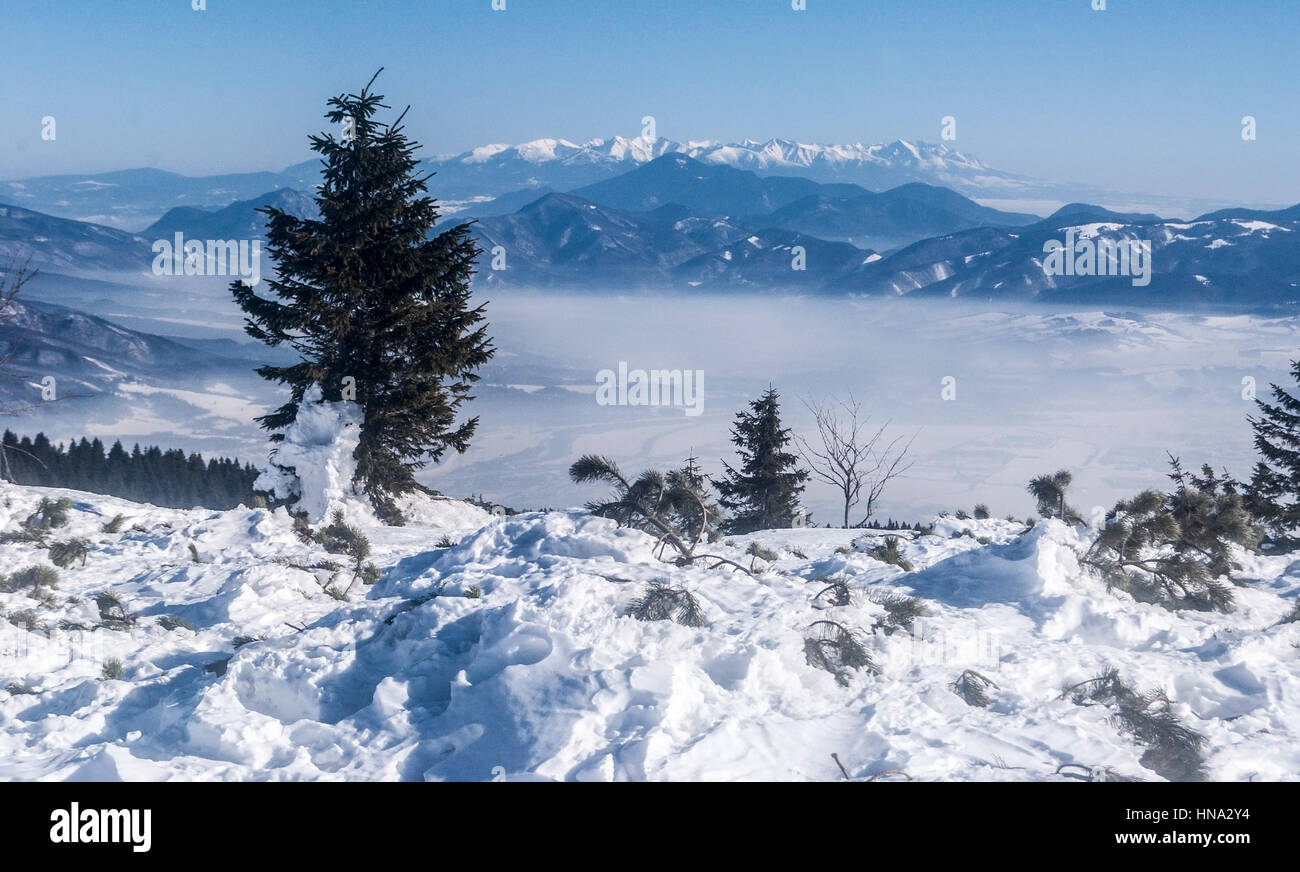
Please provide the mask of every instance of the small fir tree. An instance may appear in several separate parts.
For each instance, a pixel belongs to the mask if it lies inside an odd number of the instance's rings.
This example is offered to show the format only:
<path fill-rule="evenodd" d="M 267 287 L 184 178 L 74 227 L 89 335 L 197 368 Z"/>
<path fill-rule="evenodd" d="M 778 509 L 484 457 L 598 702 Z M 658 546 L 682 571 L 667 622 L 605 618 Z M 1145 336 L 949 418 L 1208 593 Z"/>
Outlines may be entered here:
<path fill-rule="evenodd" d="M 781 425 L 778 393 L 770 387 L 763 395 L 749 404 L 749 411 L 738 412 L 732 430 L 732 440 L 741 461 L 737 470 L 724 462 L 725 478 L 717 484 L 721 505 L 732 513 L 724 527 L 727 533 L 741 534 L 759 530 L 790 526 L 799 510 L 799 501 L 809 472 L 797 467 L 797 455 L 786 450 L 791 441 L 791 431 Z"/>
<path fill-rule="evenodd" d="M 1244 490 L 1243 504 L 1253 517 L 1262 524 L 1272 539 L 1294 546 L 1300 522 L 1300 399 L 1276 384 L 1270 384 L 1272 402 L 1256 397 L 1258 416 L 1248 416 L 1254 435 L 1254 445 L 1260 457 Z M 1300 360 L 1292 361 L 1290 373 L 1293 379 L 1300 384 Z"/>

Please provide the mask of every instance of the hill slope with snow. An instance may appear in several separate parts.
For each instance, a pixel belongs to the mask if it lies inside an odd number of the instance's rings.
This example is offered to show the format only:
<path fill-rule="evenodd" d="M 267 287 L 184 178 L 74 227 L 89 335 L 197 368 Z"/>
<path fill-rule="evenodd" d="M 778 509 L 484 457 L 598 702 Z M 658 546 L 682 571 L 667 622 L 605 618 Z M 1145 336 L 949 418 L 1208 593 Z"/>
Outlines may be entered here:
<path fill-rule="evenodd" d="M 0 531 L 13 532 L 44 496 L 71 498 L 70 522 L 51 537 L 84 536 L 92 543 L 86 564 L 66 569 L 43 605 L 21 590 L 0 593 L 0 733 L 0 776 L 7 779 L 816 780 L 840 779 L 833 752 L 855 780 L 898 769 L 918 780 L 1043 780 L 1067 763 L 1158 781 L 1103 706 L 1081 706 L 1060 698 L 1061 686 L 1095 676 L 1109 664 L 1142 690 L 1164 687 L 1182 721 L 1206 735 L 1208 775 L 1215 780 L 1294 779 L 1300 771 L 1300 623 L 1278 624 L 1300 590 L 1300 573 L 1286 558 L 1247 556 L 1237 611 L 1229 615 L 1174 613 L 1111 592 L 1079 570 L 1074 554 L 1082 533 L 1048 521 L 1031 530 L 1010 522 L 938 520 L 934 532 L 903 544 L 916 570 L 907 574 L 864 553 L 879 534 L 823 529 L 770 531 L 712 546 L 736 560 L 754 539 L 780 556 L 752 578 L 728 569 L 678 568 L 654 558 L 652 538 L 577 512 L 549 512 L 497 518 L 457 501 L 429 501 L 407 528 L 368 527 L 382 579 L 339 600 L 325 592 L 330 570 L 308 568 L 331 556 L 298 539 L 284 510 L 174 511 L 92 495 L 10 487 L 0 497 Z M 855 630 L 880 673 L 851 672 L 844 687 L 804 658 L 811 623 L 831 619 Z M 709 625 L 700 629 L 627 617 L 628 606 L 658 580 L 684 587 L 698 597 Z M 930 610 L 911 630 L 886 634 L 879 597 L 889 592 L 920 596 Z M 968 706 L 949 686 L 964 669 L 975 669 L 997 684 L 987 709 Z M 137 618 L 123 629 L 100 628 L 94 594 L 111 590 Z M 0 545 L 0 574 L 46 561 L 35 544 Z M 852 604 L 835 607 L 816 595 L 831 576 L 847 581 Z M 124 664 L 121 681 L 100 678 L 109 657 Z M 102 533 L 104 522 L 124 514 L 122 533 Z"/>

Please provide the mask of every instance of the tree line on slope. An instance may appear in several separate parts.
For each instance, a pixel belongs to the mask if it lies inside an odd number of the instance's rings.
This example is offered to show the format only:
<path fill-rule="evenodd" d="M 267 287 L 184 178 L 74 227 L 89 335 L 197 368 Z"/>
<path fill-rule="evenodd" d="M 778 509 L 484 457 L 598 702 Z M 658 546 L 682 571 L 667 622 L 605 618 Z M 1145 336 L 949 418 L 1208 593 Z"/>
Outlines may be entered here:
<path fill-rule="evenodd" d="M 253 466 L 226 457 L 205 459 L 201 454 L 150 446 L 143 448 L 137 444 L 128 452 L 119 440 L 107 449 L 99 437 L 54 444 L 42 432 L 31 438 L 4 431 L 2 444 L 9 463 L 5 479 L 17 484 L 78 490 L 174 508 L 202 507 L 217 510 L 230 509 L 240 505 L 253 506 L 257 499 L 252 486 L 259 473 Z"/>

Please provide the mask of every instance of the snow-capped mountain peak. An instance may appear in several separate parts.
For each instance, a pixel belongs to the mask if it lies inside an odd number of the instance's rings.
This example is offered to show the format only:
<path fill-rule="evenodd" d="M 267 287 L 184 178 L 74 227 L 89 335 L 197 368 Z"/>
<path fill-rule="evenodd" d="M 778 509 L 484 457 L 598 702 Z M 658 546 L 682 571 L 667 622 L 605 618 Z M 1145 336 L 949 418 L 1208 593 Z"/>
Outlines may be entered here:
<path fill-rule="evenodd" d="M 504 144 L 490 144 L 483 146 L 477 147 L 469 152 L 459 156 L 453 156 L 453 159 L 458 159 L 464 163 L 482 163 L 503 152 L 509 150 L 511 146 Z"/>
<path fill-rule="evenodd" d="M 710 140 L 692 140 L 684 142 L 663 138 L 613 136 L 609 138 L 594 138 L 579 144 L 564 139 L 543 138 L 508 146 L 497 144 L 478 147 L 455 157 L 448 163 L 479 164 L 492 160 L 519 160 L 534 164 L 552 163 L 642 164 L 668 153 L 681 153 L 704 162 L 758 171 L 804 171 L 822 169 L 833 173 L 850 171 L 868 165 L 902 170 L 922 168 L 937 173 L 953 173 L 969 170 L 989 170 L 985 164 L 946 145 L 903 140 L 871 145 L 806 143 L 788 139 L 770 138 L 764 141 L 749 139 L 727 143 Z"/>

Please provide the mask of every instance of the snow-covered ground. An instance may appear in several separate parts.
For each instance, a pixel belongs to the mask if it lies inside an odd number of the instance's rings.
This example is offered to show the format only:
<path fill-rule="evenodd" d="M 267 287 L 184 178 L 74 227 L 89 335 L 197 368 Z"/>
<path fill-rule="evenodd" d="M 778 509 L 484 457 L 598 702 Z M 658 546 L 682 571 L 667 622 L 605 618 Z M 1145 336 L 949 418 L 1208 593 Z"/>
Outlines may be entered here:
<path fill-rule="evenodd" d="M 0 495 L 0 530 L 15 531 L 44 496 L 72 498 L 71 520 L 51 537 L 85 536 L 93 544 L 85 565 L 63 570 L 55 596 L 43 605 L 21 591 L 0 594 L 6 616 L 31 608 L 49 635 L 0 620 L 0 709 L 0 776 L 7 779 L 824 780 L 841 778 L 833 752 L 855 780 L 899 769 L 918 780 L 1043 780 L 1068 762 L 1156 780 L 1138 761 L 1143 751 L 1097 707 L 1060 699 L 1062 685 L 1090 678 L 1111 664 L 1140 689 L 1166 688 L 1181 719 L 1206 735 L 1209 777 L 1218 780 L 1295 779 L 1300 771 L 1300 623 L 1278 624 L 1300 592 L 1300 571 L 1287 558 L 1248 556 L 1236 612 L 1228 615 L 1176 613 L 1134 602 L 1081 572 L 1075 558 L 1083 533 L 1049 521 L 1030 529 L 1008 521 L 938 519 L 934 535 L 912 537 L 902 548 L 916 570 L 906 573 L 864 553 L 881 536 L 845 530 L 791 529 L 729 539 L 710 548 L 749 565 L 745 549 L 754 540 L 780 556 L 752 578 L 728 568 L 680 568 L 654 558 L 651 538 L 579 512 L 559 511 L 497 518 L 461 501 L 424 500 L 408 527 L 367 526 L 383 579 L 341 601 L 325 593 L 319 573 L 299 568 L 331 556 L 299 540 L 284 510 L 177 511 L 73 492 L 10 487 Z M 805 661 L 804 640 L 817 620 L 834 620 L 857 631 L 881 674 L 852 673 L 846 687 Z M 699 629 L 626 617 L 629 604 L 657 580 L 686 588 L 699 599 L 710 625 Z M 930 611 L 908 632 L 880 632 L 884 590 L 921 596 Z M 988 708 L 970 707 L 948 687 L 963 669 L 973 669 L 997 683 Z M 112 590 L 139 619 L 128 629 L 99 628 L 94 594 Z M 36 545 L 0 544 L 0 574 L 47 561 Z M 813 602 L 828 576 L 846 579 L 854 597 L 846 607 Z M 121 681 L 100 677 L 110 657 L 124 664 Z M 181 617 L 195 629 L 161 627 L 165 615 Z M 118 513 L 127 518 L 119 534 L 101 530 Z"/>

